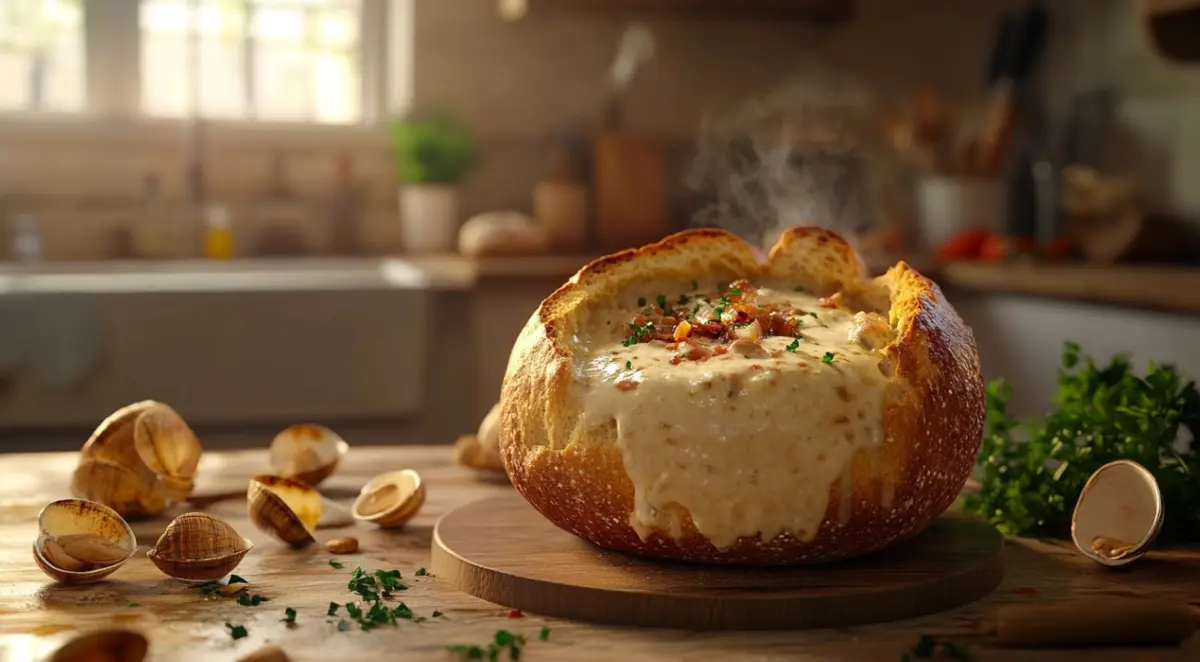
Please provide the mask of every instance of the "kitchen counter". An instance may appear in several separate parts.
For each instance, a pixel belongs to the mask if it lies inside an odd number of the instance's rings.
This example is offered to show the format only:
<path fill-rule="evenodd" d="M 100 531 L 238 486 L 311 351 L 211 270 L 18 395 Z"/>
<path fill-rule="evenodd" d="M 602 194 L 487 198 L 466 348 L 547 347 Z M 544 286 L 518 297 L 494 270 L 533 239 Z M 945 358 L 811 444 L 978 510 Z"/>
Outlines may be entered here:
<path fill-rule="evenodd" d="M 168 521 L 167 516 L 133 523 L 141 552 L 102 584 L 74 587 L 53 584 L 32 562 L 30 546 L 36 535 L 36 515 L 45 503 L 67 495 L 66 484 L 77 457 L 72 453 L 8 455 L 0 458 L 0 570 L 7 584 L 0 591 L 0 654 L 0 660 L 37 660 L 77 633 L 105 626 L 119 626 L 142 631 L 151 641 L 151 660 L 236 660 L 268 642 L 280 644 L 295 661 L 402 659 L 455 660 L 444 647 L 459 644 L 487 645 L 500 628 L 527 637 L 523 660 L 622 660 L 627 662 L 690 659 L 897 661 L 925 633 L 965 645 L 975 660 L 1079 661 L 1132 660 L 1193 660 L 1200 656 L 1200 640 L 1195 636 L 1177 650 L 1006 651 L 989 648 L 975 635 L 977 623 L 999 605 L 1107 595 L 1147 595 L 1188 601 L 1200 594 L 1200 552 L 1160 551 L 1118 573 L 1100 569 L 1062 544 L 1013 539 L 1005 547 L 1006 580 L 990 597 L 952 611 L 897 623 L 804 632 L 699 633 L 607 627 L 543 618 L 533 613 L 512 619 L 507 609 L 449 589 L 438 577 L 416 576 L 415 570 L 429 565 L 432 528 L 438 517 L 461 504 L 502 494 L 512 487 L 482 480 L 452 463 L 449 446 L 398 448 L 355 447 L 322 489 L 329 497 L 346 505 L 369 477 L 382 470 L 409 467 L 420 471 L 428 486 L 428 498 L 424 508 L 404 530 L 388 532 L 369 526 L 318 530 L 319 541 L 352 534 L 361 541 L 361 553 L 338 557 L 345 567 L 336 570 L 327 563 L 332 556 L 317 546 L 295 552 L 266 537 L 247 522 L 244 502 L 236 499 L 210 505 L 207 510 L 229 522 L 257 545 L 234 572 L 251 582 L 250 592 L 271 599 L 257 607 L 242 607 L 231 599 L 210 599 L 160 574 L 144 554 Z M 341 633 L 325 614 L 330 602 L 348 603 L 347 580 L 358 564 L 369 570 L 398 568 L 409 587 L 400 597 L 424 622 L 405 622 L 365 632 L 355 628 Z M 200 465 L 197 493 L 243 490 L 250 475 L 266 468 L 265 451 L 207 452 Z M 244 625 L 249 636 L 232 641 L 226 623 Z M 281 621 L 286 607 L 297 610 L 296 624 L 290 628 Z M 541 627 L 550 627 L 548 641 L 538 640 Z"/>

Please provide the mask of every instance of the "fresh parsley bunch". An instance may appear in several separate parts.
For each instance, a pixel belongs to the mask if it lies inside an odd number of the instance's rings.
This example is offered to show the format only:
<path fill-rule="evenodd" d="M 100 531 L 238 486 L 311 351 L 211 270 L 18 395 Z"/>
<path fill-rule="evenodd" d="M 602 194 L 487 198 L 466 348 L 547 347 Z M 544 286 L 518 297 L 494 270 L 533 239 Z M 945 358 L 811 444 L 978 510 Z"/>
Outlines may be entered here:
<path fill-rule="evenodd" d="M 1081 355 L 1078 343 L 1066 342 L 1059 374 L 1055 411 L 1044 418 L 1023 424 L 1008 415 L 1007 406 L 1012 387 L 1001 379 L 987 385 L 986 427 L 977 470 L 983 489 L 965 500 L 966 507 L 989 521 L 1005 534 L 1061 538 L 1069 537 L 1072 510 L 1088 478 L 1101 466 L 1116 459 L 1130 459 L 1144 466 L 1157 478 L 1164 497 L 1165 519 L 1160 536 L 1164 541 L 1187 542 L 1200 540 L 1200 459 L 1195 438 L 1200 428 L 1200 395 L 1194 381 L 1186 381 L 1172 366 L 1150 363 L 1144 378 L 1134 373 L 1127 355 L 1119 355 L 1104 367 L 1097 366 L 1091 357 Z"/>

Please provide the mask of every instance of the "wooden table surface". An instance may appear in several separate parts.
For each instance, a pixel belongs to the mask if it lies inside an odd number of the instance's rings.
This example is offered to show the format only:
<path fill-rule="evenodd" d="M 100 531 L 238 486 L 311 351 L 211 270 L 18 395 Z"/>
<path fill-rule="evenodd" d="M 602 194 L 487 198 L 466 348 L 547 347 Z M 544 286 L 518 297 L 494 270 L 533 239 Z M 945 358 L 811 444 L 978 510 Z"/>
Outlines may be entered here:
<path fill-rule="evenodd" d="M 144 555 L 170 518 L 132 523 L 139 539 L 139 554 L 102 584 L 80 587 L 56 585 L 38 570 L 30 556 L 38 512 L 46 502 L 63 497 L 76 454 L 23 454 L 0 458 L 0 662 L 37 660 L 79 632 L 112 625 L 138 629 L 150 637 L 152 660 L 235 660 L 270 642 L 283 646 L 293 660 L 456 660 L 447 645 L 488 643 L 500 628 L 527 636 L 522 660 L 620 660 L 628 662 L 688 659 L 707 660 L 898 660 L 926 633 L 964 645 L 976 660 L 1200 660 L 1200 638 L 1194 637 L 1179 649 L 1052 652 L 993 649 L 970 633 L 1001 604 L 1106 595 L 1148 595 L 1187 601 L 1200 600 L 1200 552 L 1159 551 L 1118 573 L 1093 565 L 1063 545 L 1011 539 L 1005 549 L 1006 579 L 992 597 L 952 611 L 902 622 L 840 629 L 793 632 L 703 633 L 606 627 L 541 618 L 534 614 L 509 619 L 509 610 L 449 589 L 436 577 L 415 577 L 415 570 L 429 564 L 431 536 L 436 519 L 454 507 L 513 488 L 484 480 L 452 463 L 450 447 L 353 448 L 337 473 L 321 487 L 328 496 L 346 504 L 369 477 L 386 470 L 414 467 L 427 480 L 428 498 L 423 510 L 404 531 L 386 532 L 367 525 L 317 531 L 319 541 L 346 535 L 359 537 L 361 554 L 337 557 L 346 568 L 334 569 L 321 545 L 295 552 L 264 536 L 247 522 L 244 501 L 224 501 L 208 507 L 257 544 L 235 572 L 252 583 L 251 591 L 271 599 L 257 607 L 245 607 L 230 599 L 211 599 L 160 574 Z M 374 629 L 339 631 L 326 615 L 329 603 L 352 601 L 347 585 L 351 570 L 359 564 L 367 570 L 399 569 L 410 588 L 398 596 L 425 620 Z M 265 470 L 265 451 L 208 452 L 202 460 L 197 488 L 199 493 L 243 488 L 251 474 Z M 249 636 L 233 641 L 225 623 L 245 625 Z M 286 606 L 299 612 L 293 628 L 281 622 Z M 542 626 L 550 627 L 548 641 L 538 640 Z"/>

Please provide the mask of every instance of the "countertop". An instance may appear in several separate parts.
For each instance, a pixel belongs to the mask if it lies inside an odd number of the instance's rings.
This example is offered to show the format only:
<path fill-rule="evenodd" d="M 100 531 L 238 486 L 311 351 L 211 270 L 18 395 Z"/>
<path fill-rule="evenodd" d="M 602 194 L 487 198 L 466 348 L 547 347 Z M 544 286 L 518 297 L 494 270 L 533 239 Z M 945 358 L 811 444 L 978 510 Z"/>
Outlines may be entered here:
<path fill-rule="evenodd" d="M 50 262 L 31 265 L 0 263 L 0 294 L 85 292 L 104 293 L 295 290 L 380 289 L 417 289 L 433 291 L 469 291 L 481 285 L 537 281 L 541 287 L 560 285 L 597 255 L 545 255 L 521 257 L 472 258 L 456 255 L 382 257 L 249 259 L 225 261 L 182 260 L 172 261 Z M 867 260 L 871 273 L 881 273 L 901 258 L 943 286 L 974 294 L 1015 294 L 1186 313 L 1200 313 L 1200 265 L 1096 265 L 1072 262 L 965 262 L 941 263 L 923 256 L 881 256 Z"/>
<path fill-rule="evenodd" d="M 246 521 L 244 500 L 223 501 L 208 507 L 257 545 L 235 572 L 251 582 L 251 592 L 271 599 L 256 607 L 244 607 L 229 599 L 205 600 L 201 594 L 161 575 L 143 554 L 168 521 L 168 516 L 134 523 L 140 553 L 105 582 L 86 588 L 53 584 L 32 562 L 30 547 L 36 535 L 36 515 L 45 503 L 67 495 L 68 475 L 77 459 L 75 453 L 0 456 L 0 571 L 6 582 L 0 589 L 0 650 L 13 662 L 38 659 L 77 633 L 109 625 L 141 630 L 151 641 L 151 660 L 235 660 L 269 642 L 281 645 L 294 660 L 454 660 L 446 645 L 487 644 L 500 628 L 528 637 L 523 660 L 620 660 L 630 662 L 688 659 L 707 660 L 896 661 L 926 633 L 963 644 L 976 660 L 1078 661 L 1135 660 L 1193 660 L 1200 656 L 1200 640 L 1194 636 L 1182 648 L 1157 650 L 1019 651 L 992 649 L 975 637 L 977 623 L 1002 604 L 1119 594 L 1141 594 L 1186 601 L 1200 596 L 1200 552 L 1159 551 L 1118 573 L 1099 568 L 1062 544 L 1011 538 L 1004 552 L 1006 579 L 992 596 L 952 611 L 901 622 L 831 630 L 765 633 L 700 633 L 607 627 L 542 618 L 533 613 L 511 619 L 507 609 L 449 589 L 438 577 L 417 576 L 414 571 L 429 564 L 432 527 L 440 516 L 460 505 L 506 492 L 511 486 L 485 481 L 452 463 L 450 446 L 353 448 L 338 472 L 321 487 L 328 497 L 346 504 L 370 476 L 384 469 L 415 468 L 429 486 L 427 504 L 405 530 L 388 533 L 370 526 L 318 530 L 318 540 L 354 534 L 362 542 L 361 554 L 338 557 L 345 567 L 334 570 L 320 546 L 295 552 L 265 537 Z M 403 622 L 366 632 L 354 628 L 341 633 L 325 614 L 330 601 L 348 602 L 347 580 L 358 564 L 368 570 L 397 568 L 410 587 L 401 598 L 424 622 Z M 206 453 L 200 465 L 197 493 L 243 490 L 249 476 L 266 468 L 266 450 Z M 226 622 L 245 626 L 249 636 L 232 641 Z M 294 628 L 281 622 L 287 606 L 298 612 Z M 538 640 L 541 627 L 550 627 L 548 641 Z"/>

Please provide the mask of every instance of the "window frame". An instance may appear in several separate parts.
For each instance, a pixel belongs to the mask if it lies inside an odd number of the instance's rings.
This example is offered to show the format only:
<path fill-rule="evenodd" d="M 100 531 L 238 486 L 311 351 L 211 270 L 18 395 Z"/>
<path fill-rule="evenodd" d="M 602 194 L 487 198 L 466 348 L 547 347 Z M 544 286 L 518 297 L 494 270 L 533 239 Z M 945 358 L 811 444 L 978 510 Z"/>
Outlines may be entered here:
<path fill-rule="evenodd" d="M 103 3 L 83 2 L 84 61 L 86 93 L 85 109 L 79 112 L 44 110 L 0 110 L 0 138 L 35 139 L 42 136 L 79 137 L 93 133 L 101 137 L 135 134 L 174 142 L 192 120 L 187 118 L 154 117 L 141 113 L 141 74 L 139 9 L 141 0 L 107 0 Z M 299 138 L 308 143 L 326 144 L 365 143 L 368 135 L 378 135 L 378 128 L 389 118 L 410 108 L 411 98 L 413 38 L 413 0 L 363 0 L 360 24 L 361 119 L 356 123 L 330 124 L 306 121 L 201 118 L 207 136 L 237 142 Z"/>

